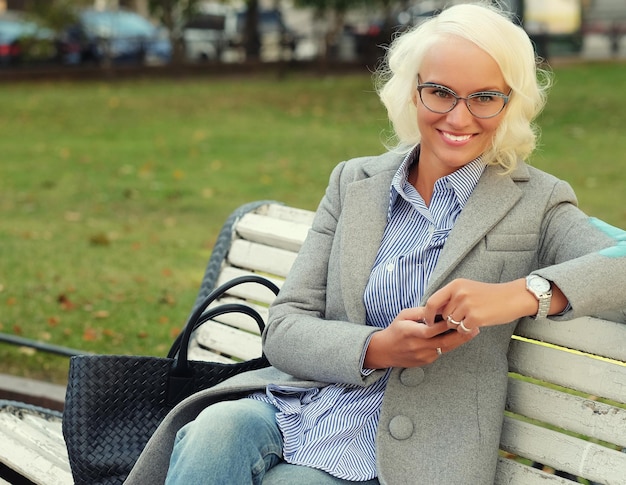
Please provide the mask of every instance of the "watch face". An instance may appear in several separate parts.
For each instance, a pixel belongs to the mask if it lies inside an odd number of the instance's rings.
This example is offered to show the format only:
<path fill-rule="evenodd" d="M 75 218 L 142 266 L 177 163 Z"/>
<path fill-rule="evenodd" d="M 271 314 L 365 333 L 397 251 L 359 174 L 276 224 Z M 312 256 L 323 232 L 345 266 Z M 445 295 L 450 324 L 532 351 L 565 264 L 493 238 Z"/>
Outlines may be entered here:
<path fill-rule="evenodd" d="M 529 282 L 529 286 L 535 291 L 539 293 L 545 293 L 550 290 L 550 283 L 543 278 L 536 276 L 531 278 Z"/>

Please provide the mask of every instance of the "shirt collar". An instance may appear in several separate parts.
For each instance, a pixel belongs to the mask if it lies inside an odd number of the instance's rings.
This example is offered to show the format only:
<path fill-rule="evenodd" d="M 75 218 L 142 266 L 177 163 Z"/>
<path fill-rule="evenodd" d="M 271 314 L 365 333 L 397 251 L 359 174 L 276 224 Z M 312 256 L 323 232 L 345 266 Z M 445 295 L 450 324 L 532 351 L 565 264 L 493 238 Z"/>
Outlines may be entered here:
<path fill-rule="evenodd" d="M 479 157 L 448 175 L 437 180 L 436 185 L 441 184 L 452 189 L 459 204 L 463 208 L 479 180 L 486 166 L 481 157 Z M 409 170 L 412 164 L 417 162 L 419 155 L 420 147 L 418 144 L 414 149 L 409 152 L 404 158 L 393 178 L 391 186 L 389 216 L 396 200 L 403 192 L 402 188 L 408 181 L 408 176 Z"/>

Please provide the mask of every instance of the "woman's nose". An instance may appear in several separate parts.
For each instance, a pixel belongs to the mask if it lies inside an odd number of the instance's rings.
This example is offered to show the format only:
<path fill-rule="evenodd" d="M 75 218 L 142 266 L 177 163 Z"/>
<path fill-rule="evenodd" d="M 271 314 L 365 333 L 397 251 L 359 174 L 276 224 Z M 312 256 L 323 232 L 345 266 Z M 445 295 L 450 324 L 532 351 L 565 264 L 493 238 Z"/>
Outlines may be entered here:
<path fill-rule="evenodd" d="M 474 117 L 470 111 L 467 105 L 467 101 L 463 99 L 459 99 L 453 109 L 447 113 L 447 121 L 451 124 L 457 126 L 465 126 L 473 122 Z"/>

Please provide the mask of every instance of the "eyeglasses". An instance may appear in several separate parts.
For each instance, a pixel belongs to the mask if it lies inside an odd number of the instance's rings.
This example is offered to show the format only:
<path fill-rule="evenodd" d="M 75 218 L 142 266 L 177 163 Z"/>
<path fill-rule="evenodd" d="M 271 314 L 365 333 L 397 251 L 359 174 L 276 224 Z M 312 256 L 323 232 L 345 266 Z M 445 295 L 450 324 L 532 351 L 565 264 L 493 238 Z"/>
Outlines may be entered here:
<path fill-rule="evenodd" d="M 436 113 L 443 114 L 450 112 L 457 104 L 459 100 L 464 100 L 468 109 L 473 116 L 484 119 L 494 117 L 500 113 L 509 101 L 511 90 L 508 95 L 498 91 L 485 91 L 473 93 L 466 97 L 460 97 L 448 87 L 434 83 L 420 83 L 417 87 L 422 104 L 429 110 Z"/>

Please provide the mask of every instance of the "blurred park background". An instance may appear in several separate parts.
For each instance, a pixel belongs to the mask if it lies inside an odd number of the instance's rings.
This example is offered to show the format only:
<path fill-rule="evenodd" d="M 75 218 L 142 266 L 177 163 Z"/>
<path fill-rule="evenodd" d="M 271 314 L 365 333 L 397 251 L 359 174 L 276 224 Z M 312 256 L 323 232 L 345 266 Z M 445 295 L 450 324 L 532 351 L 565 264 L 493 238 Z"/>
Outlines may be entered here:
<path fill-rule="evenodd" d="M 40 41 L 53 38 L 58 50 L 44 59 L 24 51 L 0 67 L 0 334 L 97 353 L 164 355 L 187 318 L 219 228 L 231 211 L 251 200 L 272 199 L 314 211 L 335 163 L 352 157 L 383 152 L 389 126 L 384 111 L 374 91 L 371 72 L 390 33 L 419 22 L 440 8 L 436 2 L 346 1 L 207 2 L 139 0 L 116 3 L 0 0 L 9 18 L 35 23 Z M 626 95 L 626 45 L 620 34 L 626 25 L 625 1 L 559 0 L 556 11 L 550 1 L 511 3 L 556 77 L 547 108 L 538 121 L 542 129 L 541 145 L 529 162 L 568 181 L 576 191 L 583 211 L 626 229 Z M 151 51 L 143 37 L 115 41 L 115 23 L 109 23 L 78 50 L 62 49 L 59 33 L 81 32 L 80 14 L 88 12 L 134 12 L 156 29 L 159 48 Z M 69 359 L 29 347 L 0 343 L 0 373 L 65 383 Z M 258 20 L 267 12 L 280 12 L 281 37 L 264 34 L 245 34 L 247 27 L 226 27 L 231 15 L 245 26 L 253 9 Z M 206 57 L 189 55 L 186 38 L 202 38 Z M 222 28 L 241 37 L 213 35 Z M 58 52 L 81 54 L 63 58 Z"/>
<path fill-rule="evenodd" d="M 381 52 L 380 45 L 387 44 L 394 33 L 414 26 L 449 4 L 460 3 L 456 0 L 0 0 L 0 66 L 13 68 L 97 66 L 104 69 L 122 65 L 172 66 L 178 70 L 183 65 L 203 65 L 208 71 L 224 71 L 226 65 L 260 62 L 279 62 L 297 64 L 337 62 L 374 64 Z M 510 11 L 535 41 L 538 53 L 545 58 L 568 56 L 583 57 L 626 57 L 626 2 L 622 0 L 498 0 L 500 4 Z"/>

